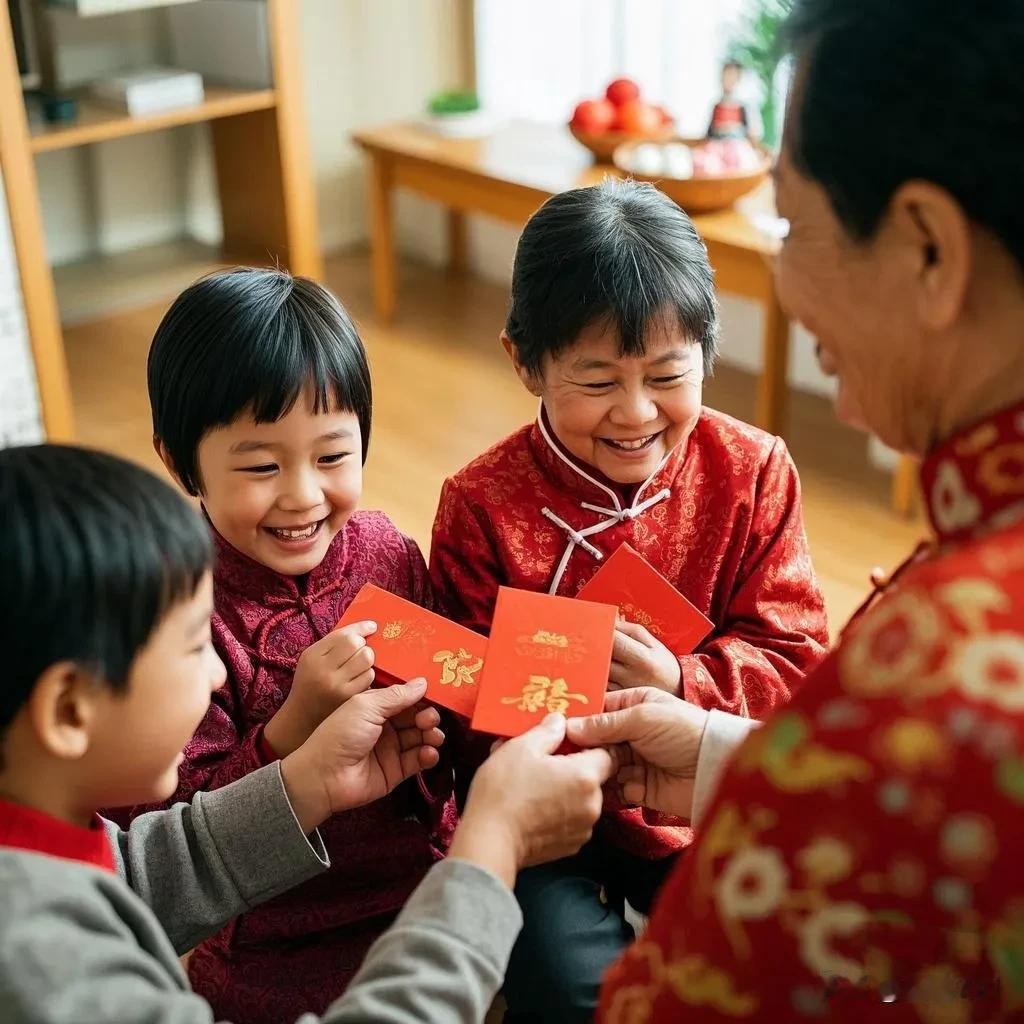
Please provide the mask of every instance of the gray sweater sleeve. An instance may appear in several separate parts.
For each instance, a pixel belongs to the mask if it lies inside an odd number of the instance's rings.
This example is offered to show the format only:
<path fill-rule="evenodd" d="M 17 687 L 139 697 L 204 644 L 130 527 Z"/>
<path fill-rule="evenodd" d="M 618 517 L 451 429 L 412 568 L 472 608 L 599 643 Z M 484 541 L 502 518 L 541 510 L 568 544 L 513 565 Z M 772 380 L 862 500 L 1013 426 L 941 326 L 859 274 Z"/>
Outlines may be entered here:
<path fill-rule="evenodd" d="M 123 877 L 135 891 L 106 871 L 28 852 L 0 849 L 0 1022 L 8 1024 L 213 1024 L 210 1005 L 190 991 L 178 958 L 160 924 L 167 926 L 179 949 L 254 902 L 271 896 L 323 868 L 323 860 L 297 828 L 275 764 L 188 804 L 138 818 L 126 834 L 111 829 Z M 375 944 L 347 993 L 328 1011 L 323 1024 L 479 1024 L 499 988 L 522 918 L 513 894 L 496 878 L 467 862 L 449 861 L 434 866 L 390 930 Z M 317 1024 L 309 1014 L 299 1024 Z"/>
<path fill-rule="evenodd" d="M 284 791 L 278 763 L 260 770 L 225 788 L 194 796 L 192 803 L 138 817 L 126 833 L 111 826 L 120 870 L 131 887 L 153 910 L 180 952 L 189 948 L 231 917 L 319 872 L 327 863 L 318 834 L 313 847 L 301 833 Z M 375 944 L 345 995 L 328 1010 L 324 1024 L 475 1024 L 482 1021 L 502 983 L 510 954 L 523 920 L 512 891 L 491 874 L 467 862 L 449 860 L 434 866 L 390 929 Z M 313 1017 L 303 1017 L 303 1024 L 313 1024 Z"/>
<path fill-rule="evenodd" d="M 375 943 L 346 993 L 326 1012 L 325 1024 L 480 1024 L 501 986 L 511 951 L 522 925 L 521 911 L 511 891 L 493 875 L 467 862 L 450 859 L 433 866 L 392 927 Z"/>
<path fill-rule="evenodd" d="M 318 832 L 313 834 L 312 841 L 303 835 L 288 800 L 278 761 L 218 790 L 198 793 L 191 802 L 138 816 L 124 832 L 111 822 L 106 823 L 119 872 L 133 891 L 152 909 L 176 949 L 182 954 L 246 910 L 289 889 L 326 869 L 330 864 Z"/>

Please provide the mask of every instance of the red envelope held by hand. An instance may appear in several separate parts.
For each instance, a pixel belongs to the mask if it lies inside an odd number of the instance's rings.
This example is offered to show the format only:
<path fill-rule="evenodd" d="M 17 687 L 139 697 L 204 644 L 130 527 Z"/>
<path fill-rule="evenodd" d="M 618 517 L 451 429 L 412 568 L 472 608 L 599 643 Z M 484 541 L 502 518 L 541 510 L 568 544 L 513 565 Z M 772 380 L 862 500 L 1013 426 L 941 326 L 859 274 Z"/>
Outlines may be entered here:
<path fill-rule="evenodd" d="M 502 587 L 499 591 L 472 727 L 482 732 L 510 737 L 526 732 L 550 713 L 560 713 L 569 717 L 594 714 L 603 711 L 612 654 L 616 609 L 607 605 L 581 603 L 571 599 Z"/>
<path fill-rule="evenodd" d="M 428 680 L 426 698 L 466 717 L 471 717 L 477 700 L 479 679 L 488 645 L 486 638 L 443 617 L 368 583 L 360 591 L 339 622 L 339 627 L 367 619 L 377 624 L 377 632 L 365 639 L 375 654 L 375 670 L 404 681 L 423 676 Z"/>
<path fill-rule="evenodd" d="M 593 577 L 577 594 L 577 599 L 616 605 L 623 618 L 643 626 L 677 656 L 691 654 L 713 629 L 713 623 L 705 616 L 637 552 L 627 544 L 622 544 L 607 560 Z"/>

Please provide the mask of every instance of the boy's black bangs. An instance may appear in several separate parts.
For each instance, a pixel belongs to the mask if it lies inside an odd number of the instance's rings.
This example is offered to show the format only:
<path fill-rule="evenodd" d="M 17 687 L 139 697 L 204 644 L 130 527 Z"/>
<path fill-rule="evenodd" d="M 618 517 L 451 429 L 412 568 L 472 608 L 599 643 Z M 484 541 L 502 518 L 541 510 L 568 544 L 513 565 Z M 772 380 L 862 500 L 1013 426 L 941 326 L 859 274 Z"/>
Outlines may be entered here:
<path fill-rule="evenodd" d="M 256 334 L 223 398 L 218 422 L 228 424 L 247 409 L 258 423 L 275 422 L 289 413 L 300 396 L 308 392 L 312 399 L 312 412 L 319 414 L 335 411 L 359 413 L 363 389 L 360 370 L 327 326 L 313 317 L 300 318 L 291 304 L 286 304 L 264 330 Z"/>

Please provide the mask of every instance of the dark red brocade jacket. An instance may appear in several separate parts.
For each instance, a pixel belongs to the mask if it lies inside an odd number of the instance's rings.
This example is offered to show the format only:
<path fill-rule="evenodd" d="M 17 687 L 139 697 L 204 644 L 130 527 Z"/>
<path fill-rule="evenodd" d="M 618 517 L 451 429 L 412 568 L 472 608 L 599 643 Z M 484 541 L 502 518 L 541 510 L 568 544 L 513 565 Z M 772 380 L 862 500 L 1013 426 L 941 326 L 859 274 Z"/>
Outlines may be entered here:
<path fill-rule="evenodd" d="M 433 863 L 445 856 L 456 821 L 450 766 L 409 781 L 383 800 L 333 817 L 320 829 L 333 864 L 329 872 L 243 915 L 193 953 L 188 967 L 193 987 L 212 1003 L 217 1018 L 247 1024 L 275 1024 L 294 1020 L 304 1011 L 321 1012 L 345 989 L 370 945 L 386 928 Z M 383 513 L 358 512 L 332 544 L 323 562 L 303 581 L 281 575 L 245 557 L 216 535 L 214 645 L 227 667 L 227 679 L 186 751 L 178 790 L 170 802 L 189 800 L 195 791 L 216 789 L 240 778 L 266 763 L 261 729 L 286 699 L 300 654 L 329 632 L 363 585 L 370 582 L 421 605 L 430 606 L 429 581 L 421 552 Z M 112 815 L 123 822 L 145 808 Z"/>
<path fill-rule="evenodd" d="M 689 440 L 672 451 L 651 479 L 628 494 L 574 459 L 555 438 L 542 411 L 538 421 L 513 433 L 445 482 L 433 531 L 430 568 L 436 596 L 451 617 L 472 629 L 488 633 L 499 585 L 574 596 L 600 567 L 591 546 L 607 556 L 627 541 L 716 624 L 714 632 L 695 654 L 681 657 L 682 696 L 702 706 L 761 718 L 788 699 L 807 672 L 823 658 L 828 640 L 825 610 L 807 548 L 797 474 L 783 441 L 723 414 L 705 408 Z M 690 844 L 691 830 L 639 809 L 606 812 L 598 834 L 637 856 L 656 860 Z"/>

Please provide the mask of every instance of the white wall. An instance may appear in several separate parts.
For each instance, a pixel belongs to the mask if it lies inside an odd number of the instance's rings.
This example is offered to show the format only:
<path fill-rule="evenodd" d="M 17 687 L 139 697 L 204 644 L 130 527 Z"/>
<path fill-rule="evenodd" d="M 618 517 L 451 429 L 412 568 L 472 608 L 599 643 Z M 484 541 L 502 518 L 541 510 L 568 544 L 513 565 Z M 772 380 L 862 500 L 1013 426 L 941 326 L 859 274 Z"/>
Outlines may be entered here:
<path fill-rule="evenodd" d="M 328 251 L 366 238 L 364 164 L 361 155 L 349 140 L 350 133 L 360 127 L 420 115 L 431 92 L 457 85 L 458 49 L 455 34 L 455 4 L 450 0 L 301 0 L 303 53 L 306 63 L 306 103 L 317 178 L 322 242 Z M 441 228 L 440 213 L 427 205 L 403 200 L 398 204 L 401 240 L 419 239 L 422 245 L 436 244 Z"/>
<path fill-rule="evenodd" d="M 38 392 L 6 198 L 2 177 L 0 177 L 0 366 L 4 367 L 0 379 L 0 446 L 38 443 L 45 439 Z"/>

